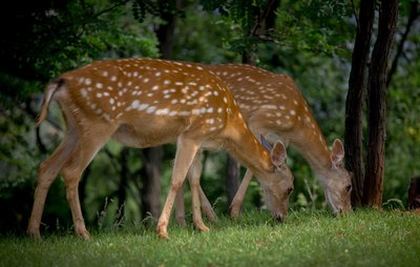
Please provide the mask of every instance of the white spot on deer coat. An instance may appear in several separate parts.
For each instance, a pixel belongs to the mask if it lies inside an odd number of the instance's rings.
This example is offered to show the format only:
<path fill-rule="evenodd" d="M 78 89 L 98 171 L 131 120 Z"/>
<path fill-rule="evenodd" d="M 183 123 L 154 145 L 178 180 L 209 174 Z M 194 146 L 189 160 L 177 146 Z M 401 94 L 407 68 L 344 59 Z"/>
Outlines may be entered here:
<path fill-rule="evenodd" d="M 147 104 L 140 104 L 138 108 L 139 111 L 142 111 L 146 109 L 149 105 Z"/>
<path fill-rule="evenodd" d="M 92 83 L 91 79 L 87 78 L 86 78 L 84 82 L 85 82 L 86 85 L 90 85 Z"/>
<path fill-rule="evenodd" d="M 82 96 L 86 98 L 88 93 L 87 94 L 87 90 L 83 88 L 82 87 L 81 91 L 80 91 Z"/>
<path fill-rule="evenodd" d="M 133 109 L 137 109 L 140 105 L 140 101 L 138 100 L 134 100 L 131 105 L 131 106 Z M 113 102 L 114 102 L 112 98 L 111 97 L 110 102 L 111 104 L 113 104 Z M 111 99 L 112 101 L 112 103 L 111 103 Z"/>
<path fill-rule="evenodd" d="M 156 109 L 156 107 L 155 106 L 151 106 L 147 108 L 146 112 L 149 113 L 153 113 Z"/>

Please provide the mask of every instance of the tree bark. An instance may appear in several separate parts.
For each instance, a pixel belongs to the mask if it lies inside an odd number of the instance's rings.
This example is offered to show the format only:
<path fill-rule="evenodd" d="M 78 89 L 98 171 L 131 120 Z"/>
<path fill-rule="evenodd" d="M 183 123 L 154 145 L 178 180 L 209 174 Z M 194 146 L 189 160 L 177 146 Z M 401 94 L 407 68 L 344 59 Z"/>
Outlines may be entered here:
<path fill-rule="evenodd" d="M 233 158 L 229 155 L 228 154 L 227 163 L 227 167 L 226 171 L 227 173 L 225 181 L 227 195 L 228 197 L 228 201 L 229 207 L 235 195 L 238 190 L 240 183 L 239 174 L 240 176 L 240 164 Z"/>
<path fill-rule="evenodd" d="M 420 176 L 416 176 L 418 177 L 413 177 L 411 180 L 408 193 L 408 209 L 412 210 L 416 209 L 420 209 Z"/>
<path fill-rule="evenodd" d="M 163 154 L 163 150 L 162 147 L 157 148 L 149 148 L 143 149 L 143 155 L 142 159 L 144 164 L 144 166 L 141 171 L 142 181 L 141 199 L 142 205 L 142 217 L 144 218 L 150 214 L 155 218 L 159 217 L 161 208 L 160 205 L 161 181 L 161 170 Z"/>
<path fill-rule="evenodd" d="M 162 0 L 158 2 L 161 19 L 165 22 L 159 25 L 155 30 L 156 35 L 159 42 L 158 47 L 162 58 L 168 59 L 172 58 L 173 50 L 173 42 L 174 34 L 176 23 L 176 19 L 175 12 L 172 8 L 180 9 L 182 2 L 181 0 L 176 0 L 168 1 Z"/>
<path fill-rule="evenodd" d="M 344 137 L 345 142 L 346 164 L 346 168 L 353 173 L 352 180 L 353 189 L 351 197 L 353 206 L 360 206 L 362 198 L 364 177 L 363 174 L 363 141 L 362 118 L 363 104 L 366 87 L 366 68 L 369 58 L 369 54 L 375 11 L 375 0 L 363 0 L 361 4 L 359 12 L 359 19 L 352 57 L 352 66 L 349 81 L 349 88 L 346 100 L 345 132 Z"/>
<path fill-rule="evenodd" d="M 368 84 L 368 145 L 367 164 L 364 183 L 363 204 L 375 208 L 381 208 L 382 204 L 383 181 L 384 171 L 384 155 L 386 132 L 386 104 L 385 100 L 389 58 L 392 45 L 398 17 L 398 0 L 381 1 L 378 28 L 378 35 L 373 49 Z"/>
<path fill-rule="evenodd" d="M 279 8 L 281 0 L 274 0 L 271 5 L 269 9 L 267 10 L 267 14 L 265 19 L 265 23 L 264 27 L 266 32 L 268 32 L 274 29 L 275 28 L 275 24 L 276 18 L 277 17 L 276 10 Z"/>

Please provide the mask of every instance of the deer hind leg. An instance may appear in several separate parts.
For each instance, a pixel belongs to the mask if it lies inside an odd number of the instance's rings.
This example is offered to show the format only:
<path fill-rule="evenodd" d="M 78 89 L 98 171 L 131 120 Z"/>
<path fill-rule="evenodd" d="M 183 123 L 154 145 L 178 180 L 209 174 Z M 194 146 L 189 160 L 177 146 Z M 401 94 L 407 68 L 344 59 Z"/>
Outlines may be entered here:
<path fill-rule="evenodd" d="M 186 226 L 185 213 L 184 193 L 183 187 L 184 186 L 182 186 L 176 196 L 175 203 L 175 217 L 177 224 L 184 227 Z"/>
<path fill-rule="evenodd" d="M 196 190 L 196 195 L 199 197 L 202 211 L 211 222 L 213 222 L 217 221 L 217 215 L 216 215 L 210 202 L 206 196 L 199 182 L 200 178 L 202 174 L 203 167 L 201 161 L 201 155 L 197 155 L 193 162 L 193 163 L 188 174 L 189 181 L 192 188 Z M 201 217 L 201 212 L 200 214 L 200 219 Z"/>
<path fill-rule="evenodd" d="M 192 201 L 193 216 L 193 220 L 195 227 L 199 230 L 203 232 L 208 232 L 209 228 L 205 225 L 203 221 L 201 212 L 200 195 L 200 178 L 202 171 L 202 165 L 198 154 L 194 159 L 189 171 L 188 176 L 189 181 L 191 189 Z"/>
<path fill-rule="evenodd" d="M 233 219 L 238 217 L 244 200 L 245 194 L 249 185 L 250 181 L 251 181 L 253 176 L 252 172 L 251 172 L 248 168 L 238 190 L 233 199 L 230 208 L 230 215 Z"/>
<path fill-rule="evenodd" d="M 78 187 L 82 173 L 89 164 L 99 150 L 111 136 L 114 130 L 110 129 L 105 129 L 110 126 L 100 127 L 95 125 L 93 128 L 91 125 L 91 129 L 95 129 L 94 134 L 90 133 L 90 138 L 86 135 L 82 138 L 70 157 L 64 165 L 61 171 L 66 187 L 66 197 L 70 207 L 76 235 L 86 240 L 91 238 L 87 230 L 84 221 L 81 209 L 78 191 Z"/>
<path fill-rule="evenodd" d="M 184 197 L 183 187 L 182 186 L 176 197 L 175 202 L 175 217 L 178 224 L 182 226 L 186 226 L 185 216 L 185 212 Z M 217 216 L 213 209 L 212 205 L 206 196 L 200 185 L 198 185 L 199 194 L 201 205 L 202 211 L 211 222 L 217 222 Z M 197 155 L 192 164 L 188 173 L 188 177 L 191 187 L 193 186 L 191 177 L 193 172 L 196 177 L 200 178 L 202 173 L 202 166 L 199 155 Z M 191 170 L 194 169 L 194 171 Z"/>
<path fill-rule="evenodd" d="M 171 180 L 171 184 L 169 192 L 167 197 L 160 217 L 158 221 L 157 230 L 159 237 L 167 239 L 168 237 L 167 228 L 171 212 L 176 196 L 184 181 L 194 158 L 200 146 L 198 142 L 187 138 L 182 135 L 178 137 L 177 148 Z"/>
<path fill-rule="evenodd" d="M 74 149 L 75 145 L 77 142 L 77 134 L 74 132 L 67 132 L 67 133 L 62 142 L 56 149 L 50 157 L 40 164 L 38 172 L 38 177 L 37 184 L 34 195 L 34 201 L 32 210 L 27 230 L 28 235 L 33 238 L 39 239 L 41 238 L 40 231 L 40 225 L 43 211 L 48 191 L 52 183 L 56 178 L 58 174 L 65 162 L 70 156 Z"/>
<path fill-rule="evenodd" d="M 211 222 L 215 222 L 219 219 L 218 218 L 210 202 L 204 192 L 200 185 L 199 187 L 199 192 L 200 196 L 201 204 L 202 211 Z"/>

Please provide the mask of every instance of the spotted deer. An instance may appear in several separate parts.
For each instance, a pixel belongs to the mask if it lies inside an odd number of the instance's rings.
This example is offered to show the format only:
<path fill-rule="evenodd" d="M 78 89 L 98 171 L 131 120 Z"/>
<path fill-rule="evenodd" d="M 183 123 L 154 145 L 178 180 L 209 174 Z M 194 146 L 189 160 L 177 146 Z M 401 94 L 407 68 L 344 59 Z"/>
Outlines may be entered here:
<path fill-rule="evenodd" d="M 142 148 L 177 142 L 177 147 L 169 192 L 157 225 L 157 232 L 160 238 L 168 238 L 167 226 L 176 194 L 183 183 L 191 164 L 200 148 L 218 148 L 225 149 L 254 173 L 270 196 L 271 212 L 278 217 L 287 215 L 288 191 L 293 185 L 293 178 L 289 169 L 285 163 L 286 151 L 281 142 L 277 142 L 270 151 L 263 147 L 248 128 L 233 97 L 222 80 L 195 64 L 182 62 L 148 59 L 122 59 L 97 61 L 89 65 L 63 74 L 47 86 L 37 126 L 41 123 L 47 115 L 49 103 L 54 99 L 58 102 L 66 119 L 67 129 L 63 141 L 50 157 L 40 165 L 32 212 L 27 230 L 28 234 L 36 238 L 40 238 L 40 224 L 46 198 L 50 185 L 58 174 L 62 174 L 66 187 L 66 195 L 71 211 L 76 234 L 85 239 L 89 239 L 89 234 L 85 226 L 78 197 L 78 184 L 82 173 L 98 151 L 112 137 L 126 146 Z M 190 183 L 192 194 L 194 225 L 201 231 L 209 231 L 201 218 L 199 191 L 199 174 L 193 165 L 190 171 Z"/>
<path fill-rule="evenodd" d="M 349 173 L 343 166 L 344 150 L 342 142 L 338 139 L 335 140 L 330 151 L 323 135 L 314 117 L 311 112 L 308 104 L 293 80 L 288 75 L 276 74 L 250 65 L 234 64 L 226 64 L 222 65 L 204 65 L 203 67 L 220 77 L 229 87 L 238 104 L 244 117 L 253 133 L 258 136 L 263 135 L 271 142 L 276 142 L 280 140 L 285 144 L 289 144 L 293 147 L 308 161 L 324 190 L 326 199 L 330 205 L 334 213 L 345 213 L 351 210 L 350 194 L 351 188 L 351 179 Z M 231 204 L 231 217 L 238 217 L 248 185 L 252 178 L 252 171 L 248 169 L 236 194 Z M 209 218 L 214 218 L 214 213 L 210 204 L 203 192 L 201 191 L 203 209 Z M 183 214 L 177 211 L 177 219 L 182 222 Z M 178 196 L 177 206 L 182 206 L 182 196 Z"/>

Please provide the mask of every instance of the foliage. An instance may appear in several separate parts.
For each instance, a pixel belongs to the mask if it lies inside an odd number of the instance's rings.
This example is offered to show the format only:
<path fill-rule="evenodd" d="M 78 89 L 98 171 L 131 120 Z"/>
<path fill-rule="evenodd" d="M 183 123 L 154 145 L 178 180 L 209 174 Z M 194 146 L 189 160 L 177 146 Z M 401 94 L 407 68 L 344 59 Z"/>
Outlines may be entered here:
<path fill-rule="evenodd" d="M 93 233 L 93 240 L 88 242 L 77 239 L 68 232 L 47 236 L 43 242 L 35 242 L 25 238 L 9 236 L 0 237 L 0 262 L 2 266 L 77 265 L 102 266 L 107 265 L 130 266 L 181 266 L 239 266 L 364 266 L 414 266 L 418 263 L 419 241 L 418 216 L 399 212 L 386 212 L 360 211 L 343 218 L 334 218 L 325 212 L 307 213 L 298 212 L 292 214 L 286 224 L 275 224 L 268 215 L 254 212 L 245 214 L 238 222 L 223 217 L 216 225 L 212 225 L 210 233 L 199 233 L 189 228 L 170 227 L 171 240 L 167 241 L 158 240 L 153 228 L 146 228 L 141 225 L 126 226 L 119 230 L 103 230 L 99 233 Z"/>

